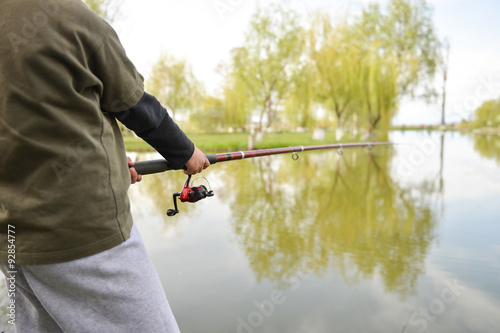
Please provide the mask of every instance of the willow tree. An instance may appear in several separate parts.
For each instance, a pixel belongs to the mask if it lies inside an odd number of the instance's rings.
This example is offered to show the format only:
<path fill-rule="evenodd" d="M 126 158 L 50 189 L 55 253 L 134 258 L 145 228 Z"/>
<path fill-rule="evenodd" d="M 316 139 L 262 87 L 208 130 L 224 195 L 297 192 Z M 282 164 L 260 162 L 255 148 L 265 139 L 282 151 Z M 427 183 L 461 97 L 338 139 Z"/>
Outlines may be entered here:
<path fill-rule="evenodd" d="M 475 112 L 475 120 L 474 122 L 476 127 L 500 127 L 500 99 L 498 100 L 492 100 L 484 102 Z"/>
<path fill-rule="evenodd" d="M 223 111 L 224 123 L 226 127 L 237 128 L 243 129 L 247 123 L 247 119 L 249 118 L 251 111 L 251 104 L 249 104 L 249 99 L 243 86 L 244 86 L 243 82 L 236 79 L 234 80 L 229 80 L 226 85 L 223 86 L 224 107 Z"/>
<path fill-rule="evenodd" d="M 441 126 L 446 126 L 446 113 L 447 91 L 447 86 L 449 66 L 450 48 L 450 43 L 448 39 L 444 39 L 442 43 L 442 49 L 439 55 L 439 63 L 442 73 L 442 79 L 443 77 L 442 86 L 442 91 L 441 98 L 442 96 L 441 111 Z"/>
<path fill-rule="evenodd" d="M 284 105 L 284 116 L 288 123 L 294 126 L 310 129 L 314 127 L 316 121 L 313 113 L 315 105 L 316 93 L 318 84 L 315 75 L 313 66 L 309 62 L 305 62 L 301 68 L 296 72 L 292 79 L 292 84 L 290 88 L 290 93 L 287 98 Z"/>
<path fill-rule="evenodd" d="M 232 60 L 232 72 L 243 84 L 251 103 L 259 113 L 259 130 L 264 130 L 264 120 L 267 120 L 266 127 L 271 127 L 277 119 L 279 112 L 292 84 L 292 78 L 303 52 L 303 29 L 300 24 L 297 14 L 278 5 L 273 5 L 268 8 L 259 10 L 253 17 L 248 31 L 243 46 L 234 50 Z"/>
<path fill-rule="evenodd" d="M 435 29 L 432 20 L 432 9 L 425 0 L 390 0 L 386 10 L 382 10 L 379 4 L 373 4 L 363 11 L 361 15 L 355 19 L 352 28 L 353 34 L 352 43 L 356 44 L 361 54 L 363 67 L 361 79 L 360 113 L 367 121 L 368 130 L 370 134 L 382 124 L 382 138 L 386 137 L 391 119 L 397 111 L 398 100 L 403 96 L 409 96 L 414 97 L 418 95 L 428 98 L 435 95 L 432 84 L 439 60 L 440 43 L 435 33 Z"/>
<path fill-rule="evenodd" d="M 159 101 L 169 109 L 173 119 L 179 113 L 188 115 L 190 111 L 195 111 L 200 108 L 204 93 L 202 85 L 195 77 L 191 67 L 184 59 L 180 59 L 164 54 L 162 54 L 153 67 L 150 75 L 146 82 L 146 90 L 157 97 Z"/>
<path fill-rule="evenodd" d="M 225 126 L 224 116 L 225 112 L 224 101 L 220 98 L 212 96 L 205 96 L 202 100 L 201 107 L 194 112 L 190 114 L 189 120 L 191 125 L 195 126 L 199 130 L 206 132 L 212 133 L 223 130 Z"/>
<path fill-rule="evenodd" d="M 368 132 L 371 136 L 375 128 L 381 123 L 381 135 L 383 136 L 378 139 L 387 139 L 390 122 L 396 111 L 399 96 L 398 89 L 398 80 L 400 77 L 396 56 L 390 52 L 385 53 L 381 53 L 376 41 L 363 57 L 360 81 L 360 115 L 362 119 L 366 120 L 368 128 Z"/>
<path fill-rule="evenodd" d="M 339 141 L 343 135 L 343 125 L 344 121 L 352 110 L 349 106 L 356 97 L 359 83 L 360 69 L 359 48 L 354 44 L 351 41 L 348 25 L 344 23 L 334 27 L 329 16 L 327 15 L 318 14 L 315 19 L 308 35 L 308 43 L 310 47 L 310 58 L 315 70 L 317 85 L 316 94 L 318 101 L 322 103 L 326 109 L 331 111 L 335 114 L 336 120 L 336 137 Z"/>
<path fill-rule="evenodd" d="M 425 0 L 390 0 L 384 12 L 378 4 L 373 4 L 363 11 L 362 15 L 358 17 L 354 26 L 358 34 L 358 43 L 370 48 L 376 41 L 382 53 L 392 51 L 395 56 L 398 71 L 400 74 L 398 78 L 398 88 L 400 95 L 415 96 L 421 88 L 425 88 L 423 95 L 428 96 L 433 93 L 431 86 L 438 64 L 439 58 L 440 42 L 436 34 L 432 18 L 433 13 L 432 8 Z"/>
<path fill-rule="evenodd" d="M 222 98 L 224 103 L 223 114 L 224 124 L 226 128 L 237 128 L 244 129 L 251 115 L 251 113 L 254 108 L 254 99 L 251 98 L 250 93 L 245 82 L 241 78 L 233 69 L 231 66 L 224 64 L 219 64 L 217 71 L 222 75 L 224 81 L 221 91 Z M 233 49 L 233 56 L 237 52 L 237 49 Z"/>

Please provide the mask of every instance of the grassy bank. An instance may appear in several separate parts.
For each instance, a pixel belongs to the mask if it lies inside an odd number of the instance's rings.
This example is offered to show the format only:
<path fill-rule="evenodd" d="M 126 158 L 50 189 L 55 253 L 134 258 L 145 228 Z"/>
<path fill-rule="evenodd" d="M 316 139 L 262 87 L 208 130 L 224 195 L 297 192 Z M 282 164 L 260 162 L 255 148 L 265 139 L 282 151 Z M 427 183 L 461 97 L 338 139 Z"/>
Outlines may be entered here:
<path fill-rule="evenodd" d="M 224 134 L 206 134 L 186 133 L 198 148 L 204 151 L 221 151 L 244 150 L 248 150 L 248 141 L 249 135 L 246 133 Z M 255 149 L 261 149 L 278 147 L 299 146 L 333 143 L 335 140 L 333 133 L 327 133 L 325 141 L 312 140 L 312 133 L 283 133 L 275 134 L 264 134 L 262 143 L 255 143 Z M 127 151 L 137 151 L 141 152 L 148 151 L 154 151 L 148 144 L 141 139 L 131 135 L 125 135 L 124 138 Z"/>

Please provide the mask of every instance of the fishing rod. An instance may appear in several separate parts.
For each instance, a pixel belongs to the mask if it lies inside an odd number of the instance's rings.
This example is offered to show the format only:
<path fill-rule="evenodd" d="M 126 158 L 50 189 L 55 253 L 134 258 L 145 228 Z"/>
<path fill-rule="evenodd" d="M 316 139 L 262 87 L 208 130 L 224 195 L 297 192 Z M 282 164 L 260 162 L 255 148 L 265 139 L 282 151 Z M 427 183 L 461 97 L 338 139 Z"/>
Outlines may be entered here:
<path fill-rule="evenodd" d="M 278 148 L 244 151 L 215 154 L 205 154 L 211 165 L 222 162 L 232 161 L 265 156 L 292 153 L 292 158 L 297 161 L 300 152 L 316 150 L 333 149 L 338 149 L 339 156 L 343 154 L 343 148 L 367 147 L 392 145 L 392 143 L 386 142 L 369 142 L 367 143 L 355 143 L 333 144 L 321 145 L 301 146 Z M 191 175 L 189 175 L 181 191 L 173 194 L 174 208 L 167 211 L 167 216 L 173 216 L 179 213 L 177 202 L 177 197 L 182 202 L 188 202 L 193 203 L 214 195 L 214 194 L 208 183 L 209 188 L 203 185 L 195 186 L 190 185 Z M 164 159 L 136 162 L 134 166 L 138 174 L 145 175 L 165 172 L 171 170 L 182 170 L 182 168 L 174 168 Z"/>

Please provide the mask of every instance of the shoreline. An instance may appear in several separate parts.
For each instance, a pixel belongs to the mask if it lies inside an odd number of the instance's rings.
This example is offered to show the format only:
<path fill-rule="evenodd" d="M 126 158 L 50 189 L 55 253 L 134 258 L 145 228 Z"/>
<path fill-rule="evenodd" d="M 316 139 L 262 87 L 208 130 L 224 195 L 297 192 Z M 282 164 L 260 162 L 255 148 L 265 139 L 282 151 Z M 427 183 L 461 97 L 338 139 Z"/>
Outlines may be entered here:
<path fill-rule="evenodd" d="M 231 151 L 248 150 L 248 143 L 249 133 L 221 133 L 207 134 L 187 133 L 197 147 L 204 151 L 216 152 Z M 265 134 L 261 143 L 256 143 L 254 149 L 258 149 L 279 148 L 293 146 L 302 146 L 324 144 L 327 142 L 336 142 L 334 133 L 329 131 L 326 135 L 325 140 L 314 140 L 311 132 L 300 133 L 285 132 L 281 133 L 269 133 Z M 426 131 L 430 132 L 437 131 L 457 131 L 467 133 L 483 135 L 496 135 L 500 136 L 500 129 L 492 128 L 473 129 L 471 128 L 462 128 L 454 126 L 449 126 L 445 128 L 433 125 L 427 126 L 402 126 L 394 127 L 389 131 Z M 124 133 L 124 137 L 125 147 L 127 151 L 142 152 L 152 152 L 156 151 L 140 138 L 131 133 Z M 339 143 L 348 142 L 358 142 L 363 141 L 358 137 L 354 137 L 338 141 Z"/>

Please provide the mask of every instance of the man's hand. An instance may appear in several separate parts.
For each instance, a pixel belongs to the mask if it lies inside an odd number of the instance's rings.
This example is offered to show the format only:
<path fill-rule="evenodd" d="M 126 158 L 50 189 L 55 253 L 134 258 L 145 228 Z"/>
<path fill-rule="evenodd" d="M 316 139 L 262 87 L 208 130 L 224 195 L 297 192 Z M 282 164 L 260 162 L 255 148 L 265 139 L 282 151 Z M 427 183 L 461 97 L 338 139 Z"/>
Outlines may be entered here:
<path fill-rule="evenodd" d="M 187 175 L 193 175 L 201 172 L 209 166 L 210 166 L 210 163 L 203 152 L 196 147 L 195 146 L 195 150 L 192 156 L 186 164 L 186 170 L 182 171 Z"/>
<path fill-rule="evenodd" d="M 131 184 L 135 184 L 136 182 L 140 182 L 142 179 L 142 175 L 138 174 L 134 167 L 133 169 L 134 163 L 129 156 L 128 158 L 127 156 L 131 180 Z"/>

